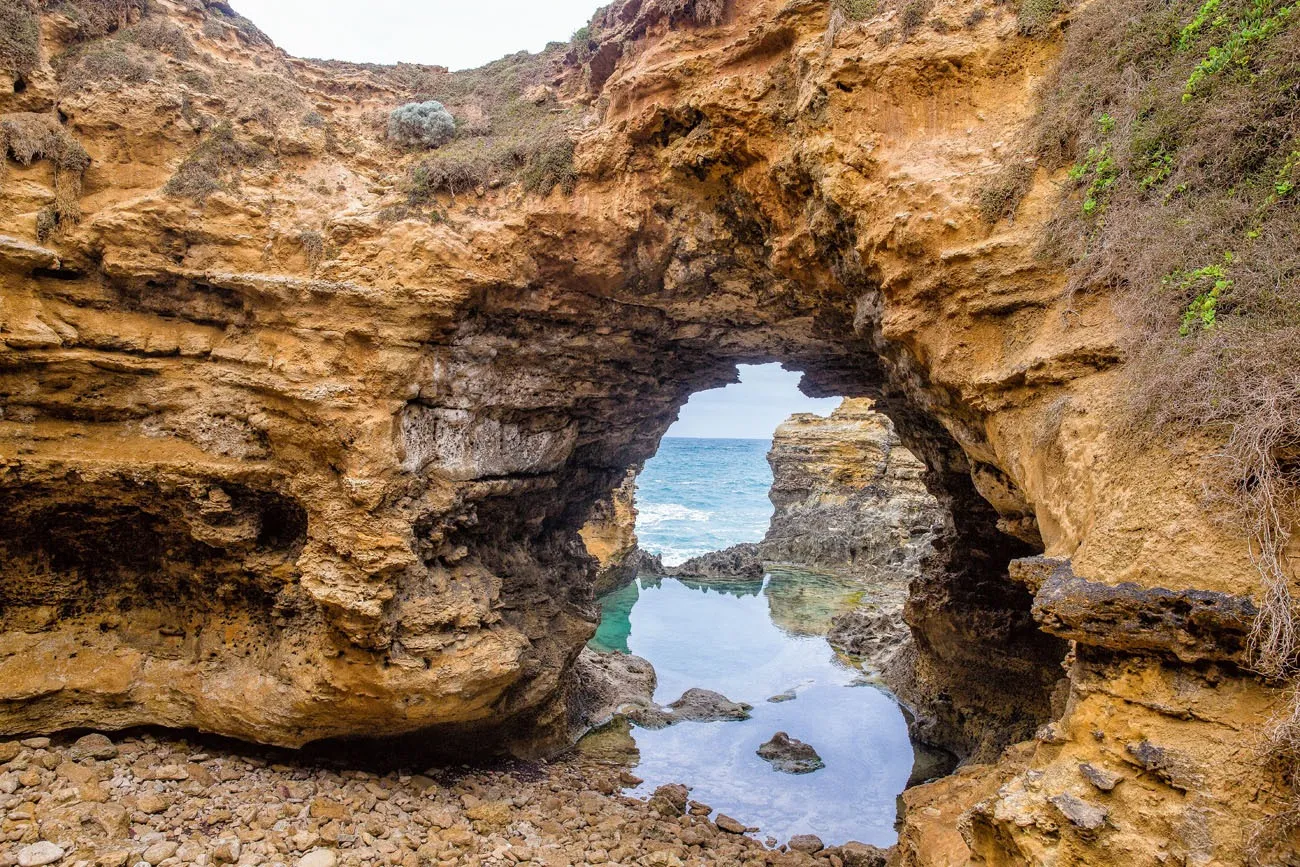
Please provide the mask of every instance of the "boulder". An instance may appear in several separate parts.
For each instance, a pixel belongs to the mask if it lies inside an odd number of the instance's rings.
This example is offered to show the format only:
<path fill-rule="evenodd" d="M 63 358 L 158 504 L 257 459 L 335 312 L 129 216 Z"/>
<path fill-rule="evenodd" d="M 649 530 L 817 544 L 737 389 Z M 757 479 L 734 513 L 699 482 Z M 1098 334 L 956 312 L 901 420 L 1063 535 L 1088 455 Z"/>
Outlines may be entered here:
<path fill-rule="evenodd" d="M 785 773 L 798 774 L 809 773 L 825 767 L 823 760 L 811 745 L 790 737 L 784 732 L 776 732 L 772 738 L 758 748 L 757 754 L 777 770 Z"/>

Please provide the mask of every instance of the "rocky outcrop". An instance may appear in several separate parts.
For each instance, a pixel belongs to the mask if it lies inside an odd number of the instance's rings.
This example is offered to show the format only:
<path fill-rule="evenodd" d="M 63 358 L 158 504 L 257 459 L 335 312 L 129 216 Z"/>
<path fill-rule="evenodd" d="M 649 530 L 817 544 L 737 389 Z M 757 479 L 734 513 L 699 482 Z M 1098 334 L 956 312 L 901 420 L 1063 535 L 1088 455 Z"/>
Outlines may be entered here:
<path fill-rule="evenodd" d="M 902 446 L 889 419 L 875 410 L 870 399 L 846 399 L 826 418 L 811 414 L 796 414 L 777 428 L 768 457 L 774 479 L 770 494 L 775 510 L 760 549 L 765 560 L 849 575 L 872 584 L 908 581 L 919 574 L 921 561 L 931 553 L 931 541 L 943 526 L 944 512 L 924 484 L 925 466 Z"/>
<path fill-rule="evenodd" d="M 0 190 L 0 731 L 168 725 L 293 746 L 329 738 L 417 733 L 422 742 L 466 746 L 563 740 L 567 673 L 594 626 L 592 563 L 577 534 L 597 504 L 651 453 L 689 394 L 736 380 L 736 364 L 775 359 L 803 372 L 805 393 L 871 398 L 890 419 L 947 516 L 905 606 L 916 649 L 914 702 L 935 737 L 1002 770 L 970 810 L 969 849 L 986 863 L 1242 863 L 1251 826 L 1284 810 L 1287 780 L 1242 743 L 1282 711 L 1286 693 L 1233 661 L 1235 639 L 1207 636 L 1234 606 L 1179 594 L 1207 592 L 1259 603 L 1250 545 L 1205 506 L 1203 480 L 1221 433 L 1208 429 L 1170 449 L 1134 440 L 1123 347 L 1128 325 L 1110 283 L 1077 293 L 1040 249 L 1060 178 L 1019 158 L 1025 120 L 1059 50 L 1060 16 L 1021 29 L 1008 6 L 946 0 L 924 12 L 889 1 L 855 13 L 819 0 L 623 1 L 602 9 L 585 42 L 471 81 L 432 67 L 385 68 L 298 60 L 279 52 L 224 4 L 158 0 L 125 6 L 96 35 L 51 3 L 0 92 L 7 162 Z M 572 142 L 442 184 L 382 138 L 386 111 L 409 100 L 442 96 L 481 132 L 526 110 L 540 121 L 572 119 Z M 1119 594 L 1072 590 L 1040 611 L 1075 646 L 1038 628 L 1031 590 L 1009 578 L 1010 562 L 1039 555 L 1069 561 L 1074 576 Z M 978 204 L 983 186 L 1019 160 L 1029 175 L 1015 218 L 988 222 Z M 1005 763 L 996 748 L 1056 717 L 1050 740 L 1030 742 L 1023 770 Z M 1108 810 L 1102 828 L 1077 827 L 1052 799 L 1065 793 Z M 1078 770 L 1082 764 L 1133 776 L 1104 796 Z M 528 84 L 496 119 L 483 89 Z M 1095 613 L 1122 627 L 1123 641 L 1087 624 Z"/>
<path fill-rule="evenodd" d="M 637 513 L 635 507 L 635 485 L 639 467 L 629 468 L 621 484 L 611 492 L 608 498 L 597 501 L 579 534 L 588 553 L 596 559 L 598 565 L 593 581 L 594 591 L 598 596 L 613 591 L 635 579 L 640 564 L 635 527 Z"/>
<path fill-rule="evenodd" d="M 754 543 L 742 543 L 722 550 L 711 552 L 688 560 L 676 566 L 664 568 L 663 574 L 670 576 L 697 579 L 738 579 L 754 581 L 763 579 L 764 567 L 760 554 L 759 546 Z"/>
<path fill-rule="evenodd" d="M 677 699 L 665 707 L 651 706 L 631 709 L 624 715 L 638 725 L 646 728 L 657 729 L 683 722 L 703 722 L 736 721 L 749 719 L 752 706 L 742 702 L 735 702 L 714 691 L 697 687 L 688 689 Z"/>

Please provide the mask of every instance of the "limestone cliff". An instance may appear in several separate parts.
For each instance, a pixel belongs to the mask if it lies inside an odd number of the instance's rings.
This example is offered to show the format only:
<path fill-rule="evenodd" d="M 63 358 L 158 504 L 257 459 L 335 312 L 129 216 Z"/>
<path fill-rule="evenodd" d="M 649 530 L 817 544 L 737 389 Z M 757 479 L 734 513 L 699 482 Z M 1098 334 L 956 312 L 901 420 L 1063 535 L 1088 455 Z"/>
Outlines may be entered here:
<path fill-rule="evenodd" d="M 598 501 L 579 533 L 587 551 L 598 563 L 593 582 L 594 591 L 598 596 L 623 586 L 636 577 L 637 560 L 634 555 L 637 550 L 635 495 L 636 478 L 640 468 L 634 467 L 629 469 L 623 480 L 606 499 Z"/>
<path fill-rule="evenodd" d="M 921 561 L 931 553 L 930 539 L 942 528 L 944 515 L 923 484 L 924 465 L 901 445 L 888 418 L 874 411 L 870 399 L 846 399 L 828 418 L 797 413 L 777 428 L 768 457 L 774 481 L 769 495 L 775 510 L 760 550 L 767 560 L 847 574 L 873 584 L 905 584 L 920 573 Z"/>
<path fill-rule="evenodd" d="M 216 0 L 110 4 L 115 15 L 77 18 L 74 0 L 28 15 L 31 40 L 1 66 L 0 121 L 8 160 L 0 191 L 0 731 L 163 724 L 293 746 L 330 737 L 426 732 L 425 743 L 545 738 L 563 726 L 564 676 L 593 627 L 592 562 L 577 533 L 596 505 L 648 456 L 690 393 L 734 381 L 736 364 L 776 359 L 802 371 L 807 394 L 872 397 L 925 468 L 925 483 L 949 516 L 906 606 L 915 641 L 918 694 L 956 750 L 997 758 L 991 748 L 1061 715 L 967 814 L 961 855 L 993 863 L 1241 863 L 1255 823 L 1282 809 L 1287 782 L 1247 744 L 1284 705 L 1285 692 L 1250 672 L 1241 636 L 1259 597 L 1248 542 L 1205 508 L 1201 480 L 1216 443 L 1210 431 L 1172 451 L 1132 440 L 1121 316 L 1107 287 L 1076 294 L 1039 247 L 1061 177 L 1024 163 L 1025 195 L 1012 220 L 983 214 L 980 190 L 1019 157 L 1015 144 L 1060 46 L 1060 15 L 1027 31 L 1001 3 L 832 4 L 816 0 L 625 0 L 600 11 L 586 41 L 470 74 L 294 60 Z M 387 111 L 412 99 L 442 98 L 468 127 L 442 160 L 395 150 L 383 137 Z M 508 123 L 520 116 L 547 139 L 543 149 Z M 475 138 L 495 155 L 487 169 L 474 161 Z M 1108 789 L 1082 767 L 1123 776 Z M 1069 694 L 1052 699 L 1065 660 Z"/>

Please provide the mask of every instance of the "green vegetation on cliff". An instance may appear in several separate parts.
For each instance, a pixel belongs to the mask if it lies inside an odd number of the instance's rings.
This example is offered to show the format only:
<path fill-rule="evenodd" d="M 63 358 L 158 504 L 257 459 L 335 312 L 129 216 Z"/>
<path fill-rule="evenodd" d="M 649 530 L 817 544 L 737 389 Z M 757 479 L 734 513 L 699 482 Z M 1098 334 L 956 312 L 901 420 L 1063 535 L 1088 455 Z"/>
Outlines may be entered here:
<path fill-rule="evenodd" d="M 1294 521 L 1300 458 L 1300 231 L 1300 10 L 1284 0 L 1119 0 L 1085 6 L 1069 30 L 1062 62 L 1046 93 L 1039 121 L 1038 155 L 1050 167 L 1069 166 L 1073 191 L 1066 196 L 1051 227 L 1051 244 L 1072 270 L 1072 291 L 1117 287 L 1137 332 L 1132 348 L 1141 426 L 1169 433 L 1207 427 L 1221 429 L 1230 441 L 1219 462 L 1234 495 L 1225 505 L 1246 523 L 1256 540 L 1260 566 L 1270 585 L 1269 609 L 1280 616 L 1261 619 L 1261 664 L 1276 674 L 1294 666 L 1296 642 L 1288 621 L 1292 603 L 1280 560 L 1281 548 Z"/>
<path fill-rule="evenodd" d="M 1219 431 L 1228 443 L 1214 458 L 1226 496 L 1215 505 L 1251 535 L 1263 581 L 1263 613 L 1256 626 L 1258 664 L 1268 675 L 1292 675 L 1298 666 L 1295 606 L 1282 550 L 1296 524 L 1300 495 L 1300 192 L 1300 7 L 1286 0 L 1118 0 L 1087 4 L 1070 27 L 1060 68 L 1046 88 L 1038 126 L 1038 156 L 1048 168 L 1068 167 L 1071 187 L 1052 223 L 1048 245 L 1071 268 L 1071 292 L 1115 288 L 1135 329 L 1130 350 L 1136 397 L 1135 426 L 1176 440 L 1191 430 Z"/>

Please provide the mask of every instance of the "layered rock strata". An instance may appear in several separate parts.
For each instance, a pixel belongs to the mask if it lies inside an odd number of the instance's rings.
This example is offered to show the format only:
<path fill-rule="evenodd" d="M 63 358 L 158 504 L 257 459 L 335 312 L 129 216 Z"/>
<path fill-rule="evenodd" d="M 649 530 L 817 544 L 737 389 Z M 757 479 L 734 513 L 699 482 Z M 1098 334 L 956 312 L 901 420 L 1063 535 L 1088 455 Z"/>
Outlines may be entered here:
<path fill-rule="evenodd" d="M 6 65 L 0 104 L 8 161 L 0 189 L 0 730 L 16 732 L 161 723 L 291 746 L 334 737 L 421 732 L 425 742 L 541 740 L 564 726 L 565 675 L 593 627 L 592 564 L 577 531 L 654 446 L 690 393 L 734 381 L 736 364 L 778 360 L 803 371 L 805 393 L 873 398 L 925 469 L 925 483 L 948 515 L 905 611 L 916 645 L 916 703 L 929 709 L 935 737 L 982 759 L 1055 717 L 1055 724 L 963 819 L 965 855 L 991 863 L 1242 863 L 1255 826 L 1285 808 L 1286 779 L 1244 743 L 1281 711 L 1286 693 L 1242 667 L 1236 626 L 1222 638 L 1223 613 L 1258 604 L 1250 547 L 1203 503 L 1210 434 L 1173 452 L 1133 441 L 1120 316 L 1108 289 L 1076 294 L 1039 250 L 1059 179 L 1034 168 L 1016 219 L 987 223 L 977 204 L 982 185 L 1014 162 L 1036 89 L 1057 57 L 1061 17 L 1025 36 L 1006 6 L 943 0 L 923 11 L 886 2 L 866 9 L 810 0 L 630 1 L 600 11 L 584 44 L 555 49 L 528 90 L 545 117 L 573 117 L 574 150 L 554 190 L 505 177 L 424 195 L 418 161 L 382 140 L 385 113 L 411 99 L 462 97 L 474 88 L 437 68 L 361 66 L 290 59 L 220 2 L 126 3 L 97 36 L 68 14 L 76 3 L 42 6 L 27 59 Z M 1010 562 L 1042 555 L 1066 561 L 1082 585 L 1042 599 L 1009 576 Z M 1127 776 L 1110 792 L 1097 791 L 1081 765 Z M 1295 848 L 1284 834 L 1269 857 L 1284 863 Z M 1107 812 L 1097 825 L 1064 794 Z"/>
<path fill-rule="evenodd" d="M 943 527 L 944 513 L 924 484 L 925 466 L 902 446 L 888 418 L 875 411 L 871 399 L 846 399 L 826 418 L 811 414 L 796 414 L 777 428 L 768 457 L 774 479 L 770 494 L 775 512 L 760 548 L 765 560 L 842 573 L 875 585 L 886 583 L 904 584 L 920 573 L 921 562 L 932 553 L 931 541 Z"/>

